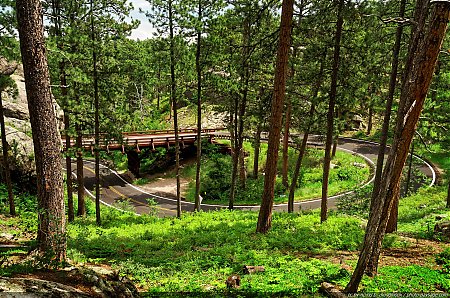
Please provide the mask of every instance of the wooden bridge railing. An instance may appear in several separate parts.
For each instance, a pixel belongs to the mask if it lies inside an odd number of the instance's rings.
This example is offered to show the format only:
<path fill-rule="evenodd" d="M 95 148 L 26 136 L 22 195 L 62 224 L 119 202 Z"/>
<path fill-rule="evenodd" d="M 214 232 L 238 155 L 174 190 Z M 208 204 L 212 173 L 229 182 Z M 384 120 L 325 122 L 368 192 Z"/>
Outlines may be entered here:
<path fill-rule="evenodd" d="M 135 147 L 139 152 L 141 148 L 150 147 L 154 150 L 157 147 L 165 146 L 169 147 L 175 144 L 174 130 L 153 130 L 151 131 L 147 131 L 127 132 L 122 134 L 122 140 L 108 139 L 106 134 L 100 134 L 100 148 L 104 150 L 121 150 L 123 153 L 127 147 Z M 197 138 L 197 129 L 181 129 L 179 132 L 179 141 L 183 147 L 187 144 L 193 144 Z M 93 135 L 83 135 L 82 148 L 94 151 L 95 146 L 95 140 Z M 222 128 L 217 128 L 213 129 L 202 129 L 201 133 L 202 137 L 212 137 L 213 133 L 223 130 Z M 62 136 L 63 149 L 66 150 L 65 136 Z M 71 147 L 75 146 L 76 142 L 75 139 L 71 139 Z"/>

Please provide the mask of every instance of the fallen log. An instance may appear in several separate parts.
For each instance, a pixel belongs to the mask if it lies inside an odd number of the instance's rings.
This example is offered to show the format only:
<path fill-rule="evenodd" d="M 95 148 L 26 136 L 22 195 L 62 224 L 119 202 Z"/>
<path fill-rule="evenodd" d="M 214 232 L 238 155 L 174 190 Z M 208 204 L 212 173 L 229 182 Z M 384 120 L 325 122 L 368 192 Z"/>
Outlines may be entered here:
<path fill-rule="evenodd" d="M 28 246 L 23 245 L 5 244 L 0 244 L 0 251 L 4 251 L 15 250 L 15 249 L 20 250 L 18 249 L 24 250 L 28 250 L 31 248 Z"/>
<path fill-rule="evenodd" d="M 245 265 L 243 268 L 243 274 L 252 274 L 258 272 L 264 272 L 265 270 L 264 266 L 249 266 Z"/>
<path fill-rule="evenodd" d="M 335 286 L 331 284 L 326 282 L 322 282 L 321 284 L 320 291 L 328 297 L 335 298 L 347 298 L 347 295 L 345 294 Z"/>

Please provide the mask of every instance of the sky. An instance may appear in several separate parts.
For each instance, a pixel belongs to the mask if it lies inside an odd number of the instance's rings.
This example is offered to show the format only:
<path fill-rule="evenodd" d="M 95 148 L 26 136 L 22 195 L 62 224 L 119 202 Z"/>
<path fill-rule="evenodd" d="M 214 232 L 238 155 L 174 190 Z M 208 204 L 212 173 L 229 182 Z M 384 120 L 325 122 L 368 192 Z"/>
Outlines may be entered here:
<path fill-rule="evenodd" d="M 141 23 L 137 29 L 133 30 L 131 37 L 133 39 L 138 39 L 143 40 L 152 37 L 153 32 L 155 32 L 154 28 L 152 26 L 146 17 L 143 13 L 139 13 L 139 8 L 140 8 L 144 11 L 148 11 L 150 7 L 150 5 L 148 1 L 144 0 L 130 0 L 134 7 L 134 11 L 131 14 L 132 18 L 135 19 L 140 20 Z"/>

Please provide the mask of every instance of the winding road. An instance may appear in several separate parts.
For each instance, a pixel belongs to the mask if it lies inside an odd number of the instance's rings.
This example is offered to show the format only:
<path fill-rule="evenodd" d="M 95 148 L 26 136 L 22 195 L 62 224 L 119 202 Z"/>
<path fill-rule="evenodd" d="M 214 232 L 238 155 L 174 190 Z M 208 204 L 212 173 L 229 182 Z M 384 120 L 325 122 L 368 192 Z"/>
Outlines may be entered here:
<path fill-rule="evenodd" d="M 116 172 L 102 165 L 100 167 L 102 188 L 101 199 L 103 204 L 116 208 L 118 202 L 126 200 L 132 204 L 137 214 L 145 214 L 152 213 L 162 217 L 176 215 L 176 200 L 172 195 L 152 193 L 147 192 L 134 185 L 128 183 Z M 347 138 L 339 138 L 338 146 L 338 150 L 346 151 L 361 156 L 374 168 L 378 152 L 378 144 L 371 142 Z M 92 193 L 95 185 L 94 170 L 94 163 L 90 161 L 85 161 L 84 167 L 85 187 L 89 196 L 94 197 Z M 418 169 L 431 179 L 430 186 L 434 185 L 436 180 L 436 174 L 431 165 L 417 157 L 421 160 L 421 164 Z M 295 210 L 304 210 L 320 208 L 320 198 L 307 201 L 299 202 L 295 203 Z M 202 204 L 201 208 L 206 211 L 227 208 L 227 206 L 219 205 Z M 335 196 L 329 197 L 327 205 L 331 208 L 335 207 L 336 199 L 348 194 L 352 191 Z M 194 203 L 182 201 L 182 211 L 194 211 Z M 248 210 L 256 211 L 260 206 L 235 206 L 235 209 Z M 287 211 L 287 204 L 274 205 L 274 211 Z M 373 183 L 374 177 L 372 178 L 360 187 Z M 76 172 L 75 162 L 72 167 L 74 176 Z M 318 145 L 320 143 L 312 140 L 312 144 Z"/>

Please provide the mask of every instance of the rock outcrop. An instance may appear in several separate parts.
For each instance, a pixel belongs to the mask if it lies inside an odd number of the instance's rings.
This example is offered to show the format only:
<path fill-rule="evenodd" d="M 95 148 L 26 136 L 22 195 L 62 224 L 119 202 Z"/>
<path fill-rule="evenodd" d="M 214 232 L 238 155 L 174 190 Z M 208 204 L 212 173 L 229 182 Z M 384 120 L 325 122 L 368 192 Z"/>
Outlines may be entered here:
<path fill-rule="evenodd" d="M 434 231 L 436 235 L 446 239 L 446 240 L 450 240 L 450 221 L 443 221 L 436 223 L 436 225 L 434 227 Z"/>
<path fill-rule="evenodd" d="M 10 164 L 11 170 L 32 175 L 35 173 L 34 152 L 29 112 L 28 110 L 26 90 L 22 66 L 19 66 L 15 72 L 11 77 L 16 84 L 16 88 L 10 88 L 2 92 L 3 105 L 5 118 L 6 132 L 6 137 L 10 150 Z M 55 112 L 58 120 L 58 126 L 61 131 L 64 128 L 63 123 L 63 112 L 59 105 L 54 101 Z"/>
<path fill-rule="evenodd" d="M 63 297 L 70 298 L 99 297 L 103 298 L 116 297 L 131 298 L 140 297 L 138 290 L 135 286 L 128 278 L 119 276 L 117 272 L 98 272 L 89 268 L 69 268 L 65 270 L 50 272 L 37 272 L 29 277 L 12 278 L 0 277 L 0 292 L 7 295 L 2 297 L 20 297 L 29 295 L 29 297 Z"/>

